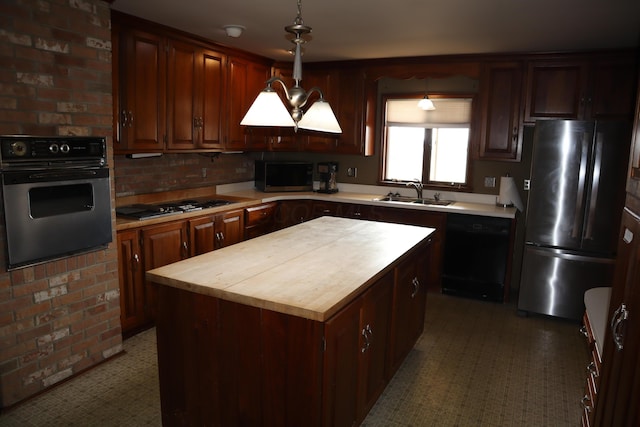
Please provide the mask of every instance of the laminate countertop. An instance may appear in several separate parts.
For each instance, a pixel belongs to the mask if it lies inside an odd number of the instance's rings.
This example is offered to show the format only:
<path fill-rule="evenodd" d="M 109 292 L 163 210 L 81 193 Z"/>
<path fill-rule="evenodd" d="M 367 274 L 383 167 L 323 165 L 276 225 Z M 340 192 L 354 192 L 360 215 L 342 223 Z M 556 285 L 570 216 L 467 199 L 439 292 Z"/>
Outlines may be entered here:
<path fill-rule="evenodd" d="M 436 230 L 432 228 L 334 217 L 322 217 L 316 219 L 182 261 L 151 270 L 146 273 L 147 279 L 160 285 L 170 286 L 243 304 L 319 321 L 326 321 L 376 280 L 384 275 L 406 253 L 429 237 Z"/>

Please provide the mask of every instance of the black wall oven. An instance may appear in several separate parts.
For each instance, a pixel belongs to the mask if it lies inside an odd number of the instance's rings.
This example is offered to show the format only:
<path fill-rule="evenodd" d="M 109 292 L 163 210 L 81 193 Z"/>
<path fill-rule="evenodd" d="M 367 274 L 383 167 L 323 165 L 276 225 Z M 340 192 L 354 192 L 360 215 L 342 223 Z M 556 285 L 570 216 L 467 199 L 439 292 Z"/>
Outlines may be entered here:
<path fill-rule="evenodd" d="M 8 269 L 13 269 L 104 247 L 112 240 L 111 198 L 109 171 L 106 160 L 106 140 L 102 137 L 56 137 L 0 136 L 0 167 L 2 174 L 2 190 L 8 261 Z"/>

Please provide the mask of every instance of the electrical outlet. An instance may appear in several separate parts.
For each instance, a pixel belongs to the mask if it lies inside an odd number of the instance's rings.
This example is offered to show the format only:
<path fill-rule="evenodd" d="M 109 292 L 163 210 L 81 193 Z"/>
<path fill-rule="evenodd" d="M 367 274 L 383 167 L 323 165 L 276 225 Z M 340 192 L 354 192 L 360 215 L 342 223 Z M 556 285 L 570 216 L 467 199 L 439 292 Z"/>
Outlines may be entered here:
<path fill-rule="evenodd" d="M 347 176 L 350 177 L 356 177 L 357 175 L 357 168 L 355 167 L 351 167 L 347 169 Z"/>
<path fill-rule="evenodd" d="M 530 181 L 529 179 L 525 179 L 524 182 L 524 189 L 525 191 L 529 191 L 530 189 Z"/>
<path fill-rule="evenodd" d="M 494 177 L 484 177 L 484 186 L 488 188 L 494 188 L 496 185 L 496 178 Z"/>

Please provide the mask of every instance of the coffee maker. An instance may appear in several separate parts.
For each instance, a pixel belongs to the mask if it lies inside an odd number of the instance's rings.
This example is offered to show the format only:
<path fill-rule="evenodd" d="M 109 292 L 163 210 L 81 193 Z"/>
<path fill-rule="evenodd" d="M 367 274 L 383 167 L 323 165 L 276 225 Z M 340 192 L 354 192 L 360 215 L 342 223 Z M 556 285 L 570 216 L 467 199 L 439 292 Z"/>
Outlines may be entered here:
<path fill-rule="evenodd" d="M 317 170 L 319 174 L 319 187 L 318 192 L 323 193 L 334 193 L 338 192 L 337 182 L 336 182 L 338 167 L 338 163 L 334 162 L 322 162 L 317 164 Z"/>

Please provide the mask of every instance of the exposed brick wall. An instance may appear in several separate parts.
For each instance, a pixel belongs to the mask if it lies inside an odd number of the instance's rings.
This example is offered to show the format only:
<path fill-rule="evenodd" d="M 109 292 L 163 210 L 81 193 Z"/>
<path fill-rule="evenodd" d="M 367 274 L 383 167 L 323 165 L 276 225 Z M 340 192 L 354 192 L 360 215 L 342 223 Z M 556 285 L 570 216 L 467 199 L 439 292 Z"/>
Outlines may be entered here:
<path fill-rule="evenodd" d="M 131 159 L 119 155 L 115 156 L 115 185 L 116 197 L 175 190 L 189 188 L 211 186 L 218 184 L 249 181 L 253 180 L 254 174 L 254 160 L 245 154 L 221 154 L 216 157 L 205 156 L 198 154 L 165 154 L 161 157 L 136 159 Z"/>
<path fill-rule="evenodd" d="M 112 106 L 110 12 L 108 3 L 98 0 L 1 0 L 0 5 L 0 134 L 79 135 L 107 136 L 110 147 L 112 139 Z M 0 407 L 10 406 L 122 351 L 116 245 L 112 243 L 107 249 L 8 272 L 5 265 L 4 220 L 0 228 Z M 109 165 L 113 164 L 111 151 Z"/>

